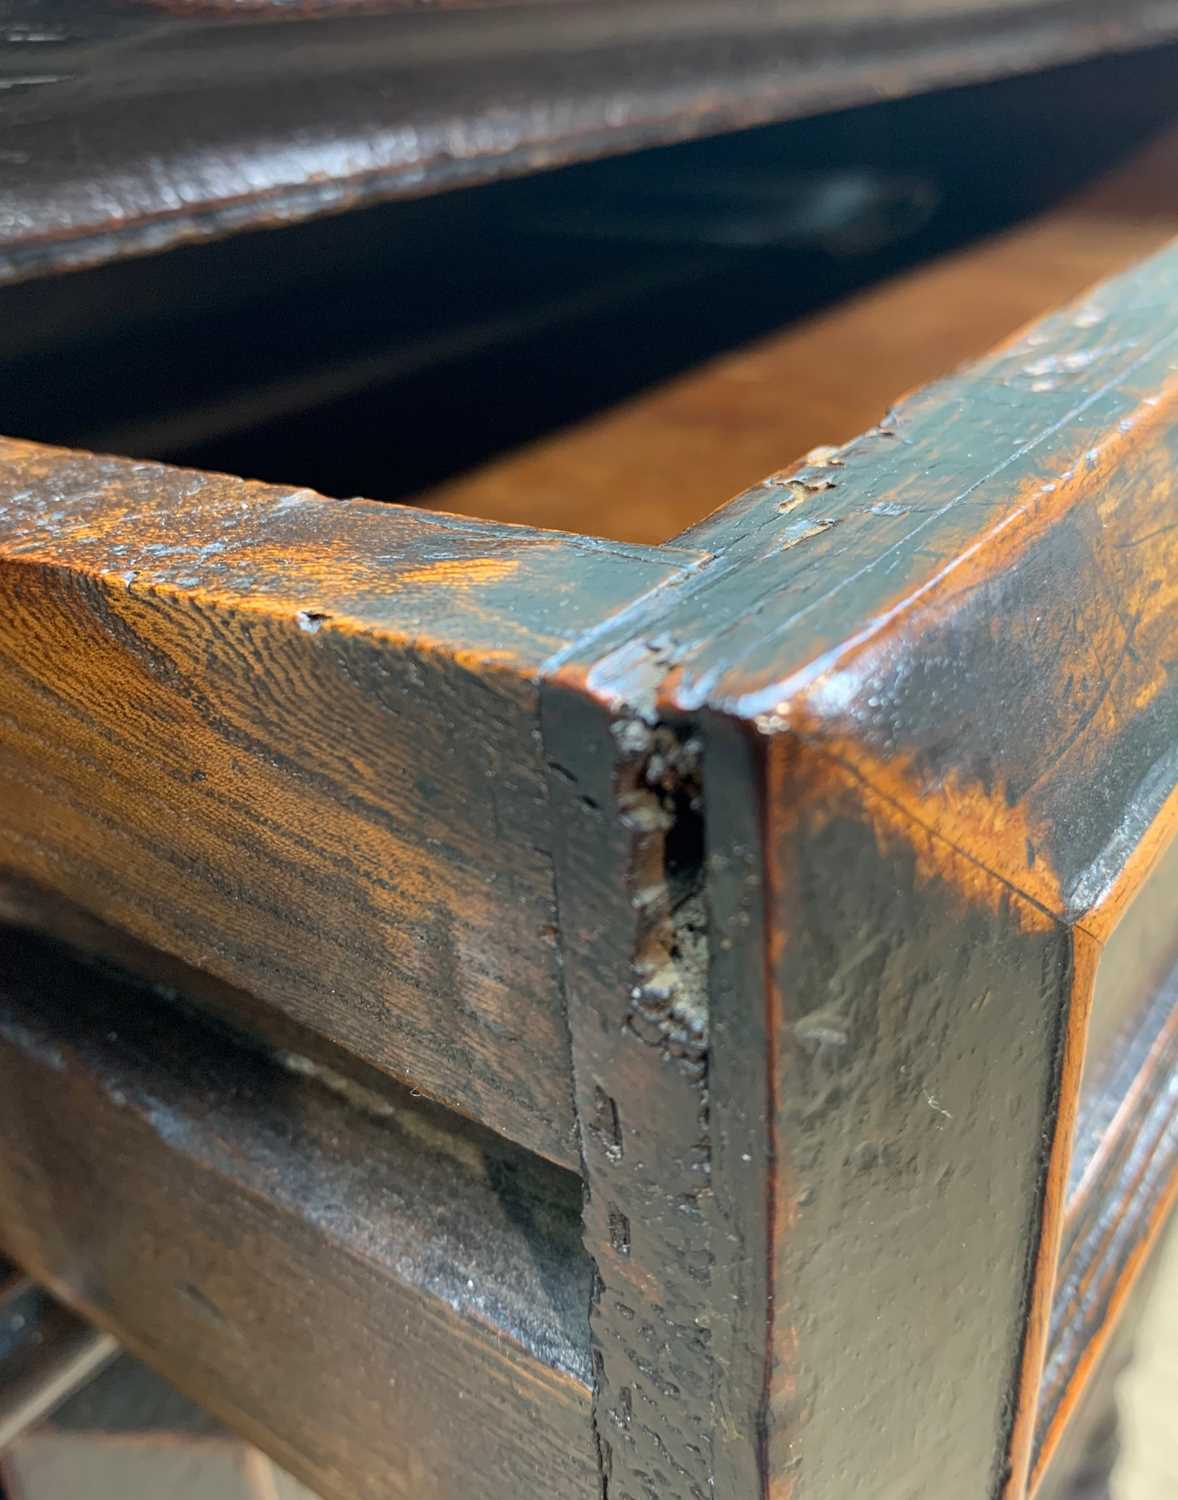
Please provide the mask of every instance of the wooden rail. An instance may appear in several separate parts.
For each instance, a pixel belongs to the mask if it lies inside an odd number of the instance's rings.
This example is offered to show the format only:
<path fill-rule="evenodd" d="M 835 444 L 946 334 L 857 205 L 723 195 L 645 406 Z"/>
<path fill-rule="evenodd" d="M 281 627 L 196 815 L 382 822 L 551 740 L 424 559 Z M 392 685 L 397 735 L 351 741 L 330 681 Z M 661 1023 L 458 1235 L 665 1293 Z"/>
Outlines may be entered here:
<path fill-rule="evenodd" d="M 12 874 L 249 995 L 264 1008 L 584 1178 L 584 1254 L 559 1257 L 590 1305 L 579 1352 L 544 1353 L 388 1248 L 428 1245 L 444 1215 L 403 1234 L 391 1183 L 429 1172 L 346 1099 L 114 992 L 47 1007 L 33 994 L 72 994 L 52 958 L 8 985 L 0 1150 L 3 1247 L 169 1369 L 188 1350 L 187 1387 L 330 1493 L 401 1492 L 410 1447 L 434 1493 L 570 1494 L 759 1500 L 771 1493 L 910 1493 L 1021 1500 L 1174 1192 L 1167 953 L 1152 952 L 1159 983 L 1116 984 L 1172 866 L 1178 744 L 1178 251 L 1167 250 L 901 404 L 869 433 L 756 485 L 667 548 L 649 549 L 426 514 L 8 441 L 0 449 L 0 825 Z M 1085 1049 L 1132 991 L 1128 1033 L 1145 1051 L 1131 1078 L 1086 1072 Z M 1122 1101 L 1093 1164 L 1114 1207 L 1093 1218 L 1071 1152 L 1111 1098 Z M 527 1225 L 475 1183 L 507 1262 L 537 1264 Z M 479 1386 L 487 1405 L 464 1422 L 439 1397 Z M 294 1341 L 315 1283 L 327 1331 Z M 504 1288 L 502 1271 L 472 1262 L 471 1282 Z"/>

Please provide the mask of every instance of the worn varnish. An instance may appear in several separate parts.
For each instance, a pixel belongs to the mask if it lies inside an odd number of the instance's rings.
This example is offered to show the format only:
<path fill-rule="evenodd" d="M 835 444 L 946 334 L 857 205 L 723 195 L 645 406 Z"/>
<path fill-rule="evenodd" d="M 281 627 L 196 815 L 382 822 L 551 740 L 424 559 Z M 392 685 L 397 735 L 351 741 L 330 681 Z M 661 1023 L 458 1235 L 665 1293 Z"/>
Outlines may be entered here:
<path fill-rule="evenodd" d="M 1087 1396 L 1093 1373 L 1117 1342 L 1123 1307 L 1138 1295 L 1134 1287 L 1172 1209 L 1178 1187 L 1178 973 L 1172 972 L 1142 992 L 1148 997 L 1102 1036 L 1100 1007 L 1109 997 L 1098 971 L 1082 1109 L 1071 1166 L 1044 1375 L 1039 1395 L 1034 1441 L 1034 1477 L 1042 1481 Z M 1115 934 L 1103 953 L 1102 969 L 1118 957 Z"/>
<path fill-rule="evenodd" d="M 623 1497 L 711 1495 L 717 1475 L 712 1395 L 721 1376 L 716 1350 L 726 1309 L 712 1295 L 712 1266 L 722 1257 L 711 1178 L 707 917 L 703 905 L 703 789 L 699 742 L 668 727 L 596 715 L 585 700 L 556 690 L 545 700 L 545 740 L 558 825 L 558 898 L 566 933 L 564 974 L 586 1186 L 585 1243 L 598 1268 L 592 1307 L 596 1385 L 594 1427 L 605 1493 Z"/>
<path fill-rule="evenodd" d="M 1107 1370 L 1124 1363 L 1143 1290 L 1178 1194 L 1178 1135 L 1175 1131 L 1175 1075 L 1178 1070 L 1178 997 L 1173 906 L 1178 860 L 1178 840 L 1161 848 L 1140 847 L 1132 900 L 1110 903 L 1109 930 L 1096 971 L 1077 1132 L 1067 1187 L 1066 1210 L 1034 1436 L 1033 1471 L 1037 1492 L 1055 1497 L 1057 1473 L 1069 1467 L 1094 1405 L 1093 1387 L 1108 1383 Z M 1173 831 L 1165 812 L 1156 831 L 1163 837 Z"/>
<path fill-rule="evenodd" d="M 1163 245 L 1178 232 L 1178 133 L 1166 132 L 1105 178 L 1019 227 L 892 278 L 802 322 L 692 370 L 598 416 L 524 447 L 421 493 L 420 502 L 432 508 L 516 522 L 607 534 L 630 541 L 658 543 L 685 529 L 716 507 L 718 496 L 734 495 L 817 446 L 843 443 L 871 425 L 899 396 L 974 358 L 1053 306 Z"/>
<path fill-rule="evenodd" d="M 439 1389 L 479 1390 L 498 1413 L 500 1376 L 466 1369 L 465 1326 L 438 1334 L 446 1370 L 413 1386 L 404 1414 L 437 1493 L 593 1493 L 611 1500 L 821 1500 L 844 1494 L 1022 1500 L 1060 1444 L 1175 1193 L 1172 906 L 1178 739 L 1174 580 L 1178 575 L 1178 251 L 1167 250 L 900 405 L 865 435 L 771 476 L 661 550 L 573 539 L 10 443 L 2 449 L 6 832 L 26 924 L 55 896 L 243 992 L 298 1026 L 581 1173 L 583 1249 L 560 1260 L 588 1318 L 539 1372 L 520 1430 L 488 1453 L 483 1428 L 431 1427 Z M 281 1201 L 280 1234 L 246 1245 L 297 1288 L 328 1265 L 343 1327 L 356 1318 L 353 1253 L 318 1198 L 270 1165 L 305 1160 L 301 1135 L 273 1146 L 274 1116 L 198 1068 L 196 1096 L 159 1044 L 185 1128 L 165 1138 L 157 1111 L 111 1104 L 147 1095 L 155 1070 L 109 994 L 95 1023 L 40 1009 L 15 986 L 4 1047 L 30 1127 L 5 1134 L 3 1244 L 169 1366 L 174 1279 L 144 1299 L 128 1223 L 149 1223 L 134 1173 L 120 1187 L 120 1233 L 93 1236 L 102 1142 L 130 1130 L 174 1215 L 167 1174 L 195 1158 L 226 1236 L 255 1197 Z M 312 1470 L 317 1437 L 287 1423 L 312 1397 L 293 1375 L 281 1411 L 258 1387 L 258 1364 L 208 1340 L 190 1385 L 294 1468 L 341 1493 L 373 1474 L 371 1421 Z M 237 1298 L 257 1348 L 279 1349 L 301 1303 L 269 1291 L 259 1306 L 216 1248 L 204 1299 Z M 503 1358 L 537 1375 L 518 1328 Z M 377 1321 L 387 1282 L 359 1299 Z"/>
<path fill-rule="evenodd" d="M 81 8 L 64 0 L 18 0 L 0 17 L 0 126 L 7 142 L 0 163 L 0 278 L 20 278 L 260 225 L 277 225 L 398 195 L 416 195 L 563 162 L 1036 67 L 1178 35 L 1175 0 L 1075 0 L 1064 10 L 1053 0 L 998 0 L 980 7 L 951 0 L 916 0 L 884 13 L 857 0 L 762 4 L 757 0 L 568 4 L 400 3 L 323 5 L 118 4 L 108 0 Z"/>
<path fill-rule="evenodd" d="M 870 1484 L 877 1493 L 916 1494 L 951 1481 L 955 1495 L 1021 1494 L 1029 1472 L 1040 1366 L 1046 1352 L 1071 1140 L 1097 956 L 1169 836 L 1178 710 L 1165 664 L 1173 655 L 1173 333 L 1161 311 L 1178 300 L 1177 258 L 1170 252 L 1047 320 L 982 363 L 912 399 L 864 438 L 760 486 L 681 539 L 714 558 L 661 597 L 643 624 L 597 638 L 593 663 L 559 683 L 612 720 L 668 725 L 698 741 L 706 787 L 712 733 L 745 776 L 740 794 L 764 819 L 762 862 L 743 907 L 753 933 L 764 909 L 764 971 L 749 964 L 723 1001 L 765 1017 L 764 1115 L 709 1085 L 709 1112 L 770 1121 L 749 1150 L 761 1186 L 736 1202 L 738 1228 L 715 1259 L 760 1236 L 768 1248 L 764 1356 L 754 1420 L 738 1432 L 766 1483 L 792 1483 L 799 1497 Z M 623 1331 L 597 1313 L 604 1390 L 630 1359 Z M 706 873 L 703 900 L 732 882 L 728 855 Z M 751 750 L 741 758 L 723 724 L 744 723 Z M 712 1227 L 701 1224 L 694 1251 L 716 1246 Z M 877 1436 L 848 1444 L 848 1419 Z M 670 1402 L 666 1420 L 681 1432 L 684 1414 Z M 657 1317 L 666 1272 L 647 1303 Z M 912 1423 L 912 1392 L 929 1423 Z"/>
<path fill-rule="evenodd" d="M 1084 1392 L 1070 1417 L 1064 1439 L 1053 1456 L 1050 1468 L 1034 1491 L 1036 1500 L 1087 1500 L 1111 1492 L 1121 1453 L 1120 1412 L 1124 1389 L 1120 1382 L 1135 1360 L 1139 1335 L 1148 1334 L 1148 1315 L 1155 1305 L 1160 1261 L 1165 1261 L 1163 1249 L 1138 1276 L 1107 1345 L 1085 1373 Z"/>
<path fill-rule="evenodd" d="M 591 1269 L 577 1242 L 577 1183 L 490 1135 L 411 1100 L 367 1095 L 287 1054 L 283 1064 L 231 1044 L 143 991 L 77 967 L 33 940 L 8 938 L 0 959 L 0 1182 L 5 1203 L 20 1206 L 0 1223 L 3 1250 L 326 1497 L 469 1496 L 476 1472 L 484 1493 L 532 1497 L 597 1495 L 596 1468 L 589 1436 L 589 1366 L 585 1317 Z"/>
<path fill-rule="evenodd" d="M 679 570 L 684 560 L 573 538 L 460 522 L 363 502 L 339 504 L 305 492 L 7 442 L 0 444 L 0 694 L 6 726 L 0 751 L 0 818 L 9 868 L 154 946 L 256 995 L 332 1042 L 560 1162 L 576 1161 L 558 978 L 549 813 L 537 728 L 538 673 L 597 615 Z"/>
<path fill-rule="evenodd" d="M 644 389 L 923 262 L 928 275 L 857 336 L 852 322 L 825 321 L 799 358 L 722 362 L 710 390 L 690 379 L 691 403 L 638 402 L 633 425 L 608 426 L 598 447 L 571 440 L 561 460 L 499 472 L 498 493 L 471 490 L 468 505 L 426 496 L 429 507 L 627 539 L 664 539 L 816 442 L 848 438 L 874 421 L 899 391 L 928 379 L 1111 267 L 1120 233 L 1127 258 L 1136 231 L 1126 209 L 1073 233 L 1037 236 L 1041 270 L 1024 242 L 951 296 L 934 258 L 1045 206 L 1115 161 L 1169 116 L 1178 47 L 1164 48 L 777 125 L 300 224 L 276 235 L 260 231 L 0 288 L 5 353 L 0 388 L 7 431 L 31 439 L 396 502 Z M 1086 126 L 1092 100 L 1100 99 L 1099 139 Z M 1020 159 L 1017 174 L 993 170 L 1010 153 Z"/>

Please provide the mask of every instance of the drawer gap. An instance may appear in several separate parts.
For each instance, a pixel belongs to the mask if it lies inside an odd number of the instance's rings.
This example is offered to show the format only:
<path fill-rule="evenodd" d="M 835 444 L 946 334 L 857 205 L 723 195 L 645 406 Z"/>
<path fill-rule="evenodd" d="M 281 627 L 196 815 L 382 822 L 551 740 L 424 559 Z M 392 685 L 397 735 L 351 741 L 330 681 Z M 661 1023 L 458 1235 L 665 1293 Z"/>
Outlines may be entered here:
<path fill-rule="evenodd" d="M 1124 213 L 1077 237 L 1074 210 L 1051 207 L 1160 127 L 1172 113 L 1173 47 L 787 123 L 173 251 L 0 290 L 6 357 L 0 379 L 5 431 L 55 444 L 153 458 L 319 489 L 645 543 L 666 540 L 734 493 L 818 445 L 841 442 L 874 422 L 905 389 L 942 373 L 1165 237 Z M 946 265 L 945 255 L 1032 217 L 1014 239 L 980 246 Z M 1101 99 L 1101 131 L 1090 129 L 1092 98 Z"/>

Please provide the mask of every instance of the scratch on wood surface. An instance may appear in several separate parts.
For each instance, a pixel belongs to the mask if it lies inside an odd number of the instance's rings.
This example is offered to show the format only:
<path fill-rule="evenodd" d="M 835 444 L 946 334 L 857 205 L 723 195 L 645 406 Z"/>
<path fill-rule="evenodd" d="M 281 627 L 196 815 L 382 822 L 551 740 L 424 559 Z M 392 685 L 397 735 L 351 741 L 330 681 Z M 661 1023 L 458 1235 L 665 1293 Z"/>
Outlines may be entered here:
<path fill-rule="evenodd" d="M 778 550 L 783 551 L 788 551 L 817 536 L 831 529 L 839 524 L 838 518 L 823 518 L 823 519 L 803 524 L 788 531 Z"/>
<path fill-rule="evenodd" d="M 502 581 L 517 573 L 520 567 L 520 560 L 483 557 L 465 559 L 447 559 L 429 563 L 401 573 L 399 581 L 405 584 L 418 584 L 448 586 L 461 589 Z"/>

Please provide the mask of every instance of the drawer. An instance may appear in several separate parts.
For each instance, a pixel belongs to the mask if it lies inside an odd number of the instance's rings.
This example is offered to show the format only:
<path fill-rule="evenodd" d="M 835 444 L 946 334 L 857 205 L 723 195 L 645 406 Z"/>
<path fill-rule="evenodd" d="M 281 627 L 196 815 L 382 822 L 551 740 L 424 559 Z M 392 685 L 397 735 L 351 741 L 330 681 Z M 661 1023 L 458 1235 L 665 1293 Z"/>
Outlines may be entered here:
<path fill-rule="evenodd" d="M 1066 121 L 1027 150 L 1037 212 L 1019 174 L 987 191 L 966 125 L 994 103 L 967 93 L 617 163 L 121 264 L 6 288 L 12 406 L 28 419 L 0 445 L 0 809 L 9 947 L 0 978 L 0 1246 L 327 1494 L 474 1493 L 585 1494 L 1023 1497 L 1043 1480 L 1172 1205 L 1178 1173 L 1175 891 L 1178 266 L 1178 136 L 1165 130 L 1170 54 L 1134 61 L 1104 149 L 1129 158 L 1094 177 L 1089 140 Z M 557 368 L 584 322 L 634 334 L 586 395 L 520 377 Z M 431 406 L 487 353 L 504 399 L 449 448 Z M 862 150 L 885 118 L 907 121 L 865 167 L 776 180 L 784 154 Z M 378 472 L 385 452 L 402 502 L 324 498 L 330 464 Z M 449 306 L 431 301 L 474 232 L 520 257 L 488 260 Z M 1006 85 L 1012 149 L 1045 111 L 1039 82 Z M 711 346 L 711 299 L 749 319 L 740 348 Z M 933 174 L 914 143 L 933 115 L 955 121 Z M 784 274 L 819 268 L 827 299 L 806 304 Z M 470 1391 L 470 1423 L 439 1421 L 440 1393 Z M 390 294 L 385 257 L 406 254 L 421 278 Z M 292 1336 L 312 1295 L 329 1331 Z M 1095 75 L 1057 77 L 1061 106 Z M 660 347 L 641 350 L 644 307 Z"/>

